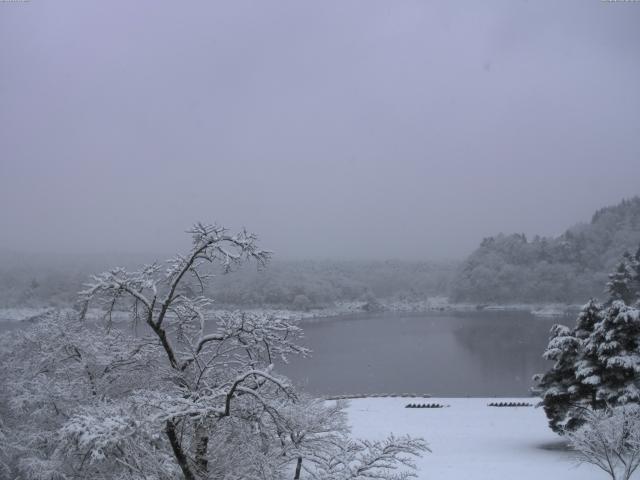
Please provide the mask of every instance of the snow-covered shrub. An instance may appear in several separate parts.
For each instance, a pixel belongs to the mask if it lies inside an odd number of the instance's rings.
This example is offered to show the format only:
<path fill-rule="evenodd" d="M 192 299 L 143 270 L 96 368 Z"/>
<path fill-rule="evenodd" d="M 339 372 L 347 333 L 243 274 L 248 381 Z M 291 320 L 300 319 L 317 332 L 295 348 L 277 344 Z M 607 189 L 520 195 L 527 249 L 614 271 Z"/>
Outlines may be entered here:
<path fill-rule="evenodd" d="M 571 447 L 578 453 L 580 462 L 593 464 L 608 474 L 612 480 L 629 480 L 640 465 L 640 405 L 627 405 L 590 412 L 586 417 L 586 421 L 577 431 L 568 431 L 567 435 Z"/>

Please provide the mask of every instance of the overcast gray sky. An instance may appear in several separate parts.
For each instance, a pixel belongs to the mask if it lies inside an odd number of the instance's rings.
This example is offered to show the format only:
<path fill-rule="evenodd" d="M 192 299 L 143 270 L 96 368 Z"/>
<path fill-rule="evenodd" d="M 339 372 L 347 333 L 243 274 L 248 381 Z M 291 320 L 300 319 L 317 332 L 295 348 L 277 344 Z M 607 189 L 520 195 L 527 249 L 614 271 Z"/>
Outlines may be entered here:
<path fill-rule="evenodd" d="M 214 221 L 255 231 L 279 257 L 400 258 L 451 258 L 467 255 L 483 237 L 501 232 L 552 235 L 579 221 L 587 221 L 594 210 L 640 192 L 640 3 L 581 1 L 326 1 L 60 1 L 0 2 L 0 248 L 55 252 L 170 252 L 187 246 L 183 231 L 196 220 Z"/>

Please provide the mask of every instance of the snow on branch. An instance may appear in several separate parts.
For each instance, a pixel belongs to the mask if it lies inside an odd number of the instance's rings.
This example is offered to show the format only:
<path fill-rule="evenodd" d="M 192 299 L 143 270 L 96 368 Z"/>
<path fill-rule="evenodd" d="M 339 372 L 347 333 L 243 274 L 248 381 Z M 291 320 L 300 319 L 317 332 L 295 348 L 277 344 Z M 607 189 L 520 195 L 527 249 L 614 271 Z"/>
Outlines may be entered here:
<path fill-rule="evenodd" d="M 317 477 L 322 480 L 360 480 L 371 479 L 402 480 L 416 476 L 414 472 L 416 467 L 413 458 L 422 456 L 423 453 L 431 451 L 425 441 L 407 436 L 398 437 L 391 435 L 384 440 L 378 441 L 357 440 L 340 445 L 340 453 L 331 459 L 331 463 Z"/>
<path fill-rule="evenodd" d="M 60 472 L 60 478 L 176 479 L 201 480 L 208 478 L 281 478 L 295 462 L 296 474 L 318 480 L 404 479 L 411 475 L 412 458 L 428 450 L 423 440 L 392 436 L 380 442 L 350 441 L 343 402 L 330 405 L 298 395 L 287 379 L 273 372 L 273 363 L 310 352 L 298 343 L 303 333 L 293 320 L 262 314 L 235 312 L 215 313 L 212 309 L 213 300 L 207 297 L 207 283 L 217 268 L 226 273 L 246 261 L 255 261 L 260 268 L 268 262 L 272 253 L 258 248 L 256 235 L 243 230 L 233 235 L 221 226 L 197 223 L 187 232 L 193 237 L 190 249 L 163 264 L 153 263 L 132 271 L 119 267 L 92 277 L 79 296 L 83 303 L 82 320 L 90 304 L 103 308 L 111 328 L 102 331 L 79 320 L 39 322 L 10 354 L 0 351 L 0 359 L 13 366 L 1 372 L 12 393 L 6 400 L 7 407 L 17 418 L 11 418 L 11 440 L 7 440 L 6 427 L 0 424 L 0 448 L 7 443 L 24 446 L 17 462 L 0 452 L 0 478 L 6 469 L 44 478 L 43 472 Z M 133 334 L 111 323 L 112 314 L 125 305 L 138 329 Z M 6 397 L 0 388 L 0 403 Z"/>
<path fill-rule="evenodd" d="M 605 410 L 600 410 L 589 413 L 586 424 L 576 431 L 567 433 L 570 445 L 578 454 L 578 462 L 593 464 L 608 474 L 614 480 L 629 480 L 640 465 L 640 407 L 636 405 L 624 405 Z"/>

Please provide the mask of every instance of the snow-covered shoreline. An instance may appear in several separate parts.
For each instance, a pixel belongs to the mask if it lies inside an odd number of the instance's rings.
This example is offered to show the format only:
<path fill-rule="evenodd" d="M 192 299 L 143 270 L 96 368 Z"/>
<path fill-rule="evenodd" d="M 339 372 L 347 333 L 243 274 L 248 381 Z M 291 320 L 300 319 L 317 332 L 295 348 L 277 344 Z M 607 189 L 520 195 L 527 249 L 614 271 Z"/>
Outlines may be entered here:
<path fill-rule="evenodd" d="M 294 319 L 307 320 L 355 315 L 388 313 L 397 314 L 415 314 L 437 312 L 474 312 L 478 311 L 527 312 L 540 317 L 560 317 L 568 315 L 573 315 L 579 311 L 581 305 L 555 304 L 488 304 L 450 303 L 447 297 L 431 297 L 425 300 L 413 301 L 378 300 L 373 304 L 363 301 L 343 302 L 337 303 L 333 306 L 305 311 L 279 308 L 244 308 L 240 306 L 226 306 L 213 310 L 220 313 L 238 310 L 259 314 L 265 314 Z M 34 321 L 43 315 L 57 310 L 63 314 L 72 313 L 73 309 L 58 309 L 51 307 L 23 307 L 19 308 L 0 308 L 0 322 Z M 129 317 L 127 312 L 115 312 L 115 320 L 125 320 Z M 100 318 L 101 312 L 94 310 L 89 312 L 89 317 Z"/>
<path fill-rule="evenodd" d="M 274 308 L 244 308 L 240 307 L 222 308 L 217 311 L 226 311 L 241 310 L 246 312 L 263 313 L 291 318 L 297 318 L 301 320 L 308 320 L 332 317 L 345 317 L 353 315 L 382 314 L 386 313 L 395 314 L 414 314 L 440 312 L 462 313 L 467 312 L 525 312 L 537 317 L 563 317 L 568 315 L 575 316 L 583 305 L 572 305 L 555 303 L 521 304 L 484 304 L 480 305 L 468 303 L 450 303 L 447 297 L 433 297 L 425 300 L 413 301 L 379 300 L 373 305 L 366 302 L 340 302 L 333 306 L 305 311 Z"/>
<path fill-rule="evenodd" d="M 248 312 L 270 314 L 290 318 L 297 318 L 301 320 L 309 320 L 333 317 L 345 317 L 353 315 L 380 314 L 415 314 L 439 312 L 459 313 L 488 311 L 505 312 L 525 312 L 537 317 L 563 317 L 568 315 L 573 316 L 579 312 L 581 305 L 573 304 L 544 303 L 532 304 L 488 304 L 450 303 L 447 297 L 431 297 L 425 300 L 415 301 L 377 300 L 374 305 L 363 301 L 343 302 L 337 303 L 333 306 L 306 311 L 272 308 L 244 308 L 240 307 L 222 308 L 217 311 L 227 311 L 240 310 Z"/>

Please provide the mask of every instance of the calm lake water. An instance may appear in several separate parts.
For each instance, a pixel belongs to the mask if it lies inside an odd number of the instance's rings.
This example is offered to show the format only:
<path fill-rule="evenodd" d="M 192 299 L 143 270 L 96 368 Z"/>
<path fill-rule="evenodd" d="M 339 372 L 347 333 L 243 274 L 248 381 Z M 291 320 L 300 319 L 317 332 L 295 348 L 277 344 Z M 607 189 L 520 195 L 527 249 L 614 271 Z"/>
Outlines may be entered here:
<path fill-rule="evenodd" d="M 313 350 L 312 358 L 292 358 L 289 365 L 278 365 L 277 370 L 286 375 L 308 392 L 319 395 L 390 393 L 415 393 L 442 396 L 526 396 L 530 394 L 531 379 L 534 374 L 545 371 L 550 364 L 540 357 L 547 344 L 550 327 L 555 323 L 573 324 L 573 317 L 549 319 L 536 317 L 524 312 L 471 312 L 467 313 L 435 313 L 412 315 L 379 314 L 321 319 L 302 323 L 305 333 L 304 344 Z M 0 321 L 0 332 L 26 325 L 20 322 L 9 323 Z"/>
<path fill-rule="evenodd" d="M 289 365 L 281 366 L 279 370 L 311 393 L 325 395 L 411 392 L 443 396 L 525 396 L 530 394 L 532 376 L 547 369 L 550 363 L 540 358 L 548 342 L 549 330 L 554 323 L 574 323 L 572 318 L 539 318 L 523 312 L 474 312 L 470 313 L 434 313 L 418 315 L 379 315 L 326 319 L 304 324 L 305 344 L 313 350 L 312 358 L 292 360 Z"/>

